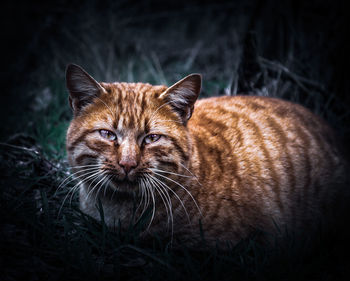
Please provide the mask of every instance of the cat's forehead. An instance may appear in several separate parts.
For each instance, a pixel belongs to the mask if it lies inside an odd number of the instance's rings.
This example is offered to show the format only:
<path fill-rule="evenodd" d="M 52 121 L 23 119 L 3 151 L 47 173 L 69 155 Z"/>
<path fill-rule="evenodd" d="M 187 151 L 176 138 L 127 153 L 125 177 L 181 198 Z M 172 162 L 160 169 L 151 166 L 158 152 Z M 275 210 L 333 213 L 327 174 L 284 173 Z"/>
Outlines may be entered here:
<path fill-rule="evenodd" d="M 114 83 L 101 83 L 101 84 L 105 90 L 109 93 L 113 95 L 127 98 L 128 97 L 134 97 L 142 95 L 146 95 L 150 97 L 153 96 L 158 96 L 167 89 L 167 87 L 163 85 L 153 85 L 146 83 L 134 83 L 116 82 Z"/>
<path fill-rule="evenodd" d="M 110 124 L 113 120 L 113 127 L 119 129 L 126 128 L 133 129 L 143 127 L 148 123 L 152 123 L 150 119 L 153 119 L 155 112 L 161 113 L 156 110 L 163 103 L 159 96 L 168 88 L 165 86 L 155 86 L 150 84 L 140 83 L 100 83 L 106 91 L 96 102 L 104 112 L 105 118 Z"/>
<path fill-rule="evenodd" d="M 140 109 L 138 108 L 146 109 L 152 105 L 153 103 L 157 103 L 158 97 L 168 88 L 165 86 L 155 86 L 150 84 L 144 83 L 100 83 L 106 91 L 101 97 L 115 108 L 119 108 L 119 110 L 126 111 L 135 111 L 132 109 Z"/>

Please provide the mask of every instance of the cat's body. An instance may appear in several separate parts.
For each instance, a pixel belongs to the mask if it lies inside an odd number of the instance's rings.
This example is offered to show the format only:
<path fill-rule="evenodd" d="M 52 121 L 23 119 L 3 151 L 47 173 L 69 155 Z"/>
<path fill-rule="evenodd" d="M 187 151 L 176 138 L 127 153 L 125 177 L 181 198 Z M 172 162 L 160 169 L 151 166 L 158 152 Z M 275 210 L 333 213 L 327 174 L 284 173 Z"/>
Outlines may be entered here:
<path fill-rule="evenodd" d="M 168 234 L 185 241 L 197 241 L 204 233 L 204 238 L 210 242 L 229 240 L 234 243 L 258 230 L 270 233 L 285 229 L 297 232 L 311 228 L 333 212 L 335 203 L 341 192 L 340 188 L 345 180 L 345 165 L 341 157 L 332 131 L 323 121 L 301 106 L 277 99 L 250 96 L 220 97 L 199 100 L 195 104 L 200 88 L 200 77 L 196 75 L 189 76 L 171 87 L 121 83 L 98 83 L 76 66 L 69 66 L 67 73 L 67 83 L 75 116 L 67 133 L 67 149 L 70 163 L 86 181 L 80 187 L 80 202 L 82 210 L 97 219 L 101 218 L 97 207 L 97 197 L 102 203 L 106 223 L 111 227 L 121 225 L 126 227 L 135 222 L 149 206 L 151 221 L 147 231 Z M 96 167 L 102 174 L 95 178 Z M 87 166 L 91 173 L 83 175 Z"/>

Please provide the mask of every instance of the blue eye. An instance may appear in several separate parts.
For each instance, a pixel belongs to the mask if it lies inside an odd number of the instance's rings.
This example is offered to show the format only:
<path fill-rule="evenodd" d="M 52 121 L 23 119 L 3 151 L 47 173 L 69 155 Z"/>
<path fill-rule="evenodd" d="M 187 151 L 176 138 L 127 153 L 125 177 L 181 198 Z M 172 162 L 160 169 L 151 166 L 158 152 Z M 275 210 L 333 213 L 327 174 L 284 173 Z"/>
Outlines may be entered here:
<path fill-rule="evenodd" d="M 104 138 L 108 140 L 112 141 L 116 140 L 116 135 L 112 132 L 108 130 L 100 129 L 102 130 L 99 130 L 100 135 Z"/>
<path fill-rule="evenodd" d="M 147 135 L 144 139 L 144 143 L 147 144 L 153 143 L 159 140 L 161 136 L 162 135 L 154 134 L 149 134 L 151 135 Z"/>

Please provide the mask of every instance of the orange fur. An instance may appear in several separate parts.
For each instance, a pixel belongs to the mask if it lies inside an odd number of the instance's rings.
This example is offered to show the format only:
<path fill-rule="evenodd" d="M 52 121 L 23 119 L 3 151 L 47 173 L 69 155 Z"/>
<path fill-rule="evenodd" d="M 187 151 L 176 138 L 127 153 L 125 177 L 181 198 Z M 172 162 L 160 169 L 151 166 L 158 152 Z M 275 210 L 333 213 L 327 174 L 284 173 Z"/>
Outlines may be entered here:
<path fill-rule="evenodd" d="M 234 243 L 260 229 L 266 232 L 275 232 L 275 225 L 297 231 L 314 225 L 318 218 L 330 212 L 339 193 L 341 184 L 345 181 L 345 165 L 342 159 L 332 130 L 319 118 L 301 106 L 274 98 L 246 96 L 208 98 L 196 101 L 200 88 L 200 75 L 189 76 L 169 88 L 141 83 L 98 83 L 78 66 L 70 65 L 67 70 L 67 85 L 70 92 L 70 101 L 75 114 L 67 133 L 67 148 L 69 162 L 84 182 L 80 187 L 80 204 L 83 211 L 98 219 L 100 215 L 96 207 L 96 198 L 100 199 L 103 205 L 106 223 L 111 227 L 119 225 L 127 227 L 133 217 L 137 220 L 147 206 L 151 207 L 152 220 L 147 231 L 171 234 L 186 241 L 196 241 L 200 238 L 199 219 L 202 224 L 207 241 L 228 240 Z M 102 137 L 100 129 L 110 131 L 113 140 Z M 150 143 L 145 142 L 150 134 L 153 139 Z M 132 216 L 136 205 L 136 216 Z"/>

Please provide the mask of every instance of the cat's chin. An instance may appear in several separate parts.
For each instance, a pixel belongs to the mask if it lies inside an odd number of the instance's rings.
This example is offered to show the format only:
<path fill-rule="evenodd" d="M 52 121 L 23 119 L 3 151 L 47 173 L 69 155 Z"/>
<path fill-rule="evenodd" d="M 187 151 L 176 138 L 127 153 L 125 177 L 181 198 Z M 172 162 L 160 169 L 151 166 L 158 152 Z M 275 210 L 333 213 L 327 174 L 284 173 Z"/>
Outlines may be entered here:
<path fill-rule="evenodd" d="M 138 183 L 135 181 L 123 180 L 121 181 L 117 180 L 113 180 L 115 181 L 111 181 L 110 186 L 114 191 L 124 193 L 133 193 L 137 191 L 139 187 Z"/>

